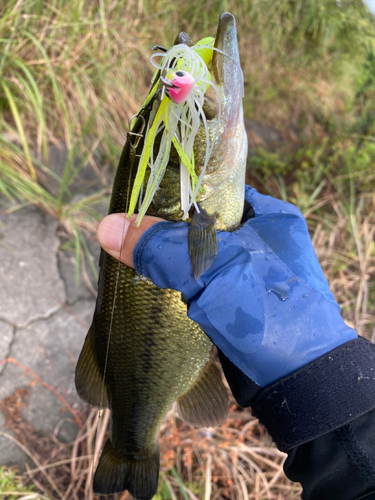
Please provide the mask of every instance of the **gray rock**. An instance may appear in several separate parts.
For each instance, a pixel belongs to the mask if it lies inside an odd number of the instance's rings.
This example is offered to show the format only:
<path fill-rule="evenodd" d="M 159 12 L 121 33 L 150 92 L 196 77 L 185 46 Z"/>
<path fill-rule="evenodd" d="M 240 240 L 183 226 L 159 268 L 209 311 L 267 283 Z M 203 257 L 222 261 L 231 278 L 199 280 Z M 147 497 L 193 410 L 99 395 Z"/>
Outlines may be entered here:
<path fill-rule="evenodd" d="M 41 317 L 47 317 L 57 310 L 65 300 L 65 296 L 63 284 L 58 272 L 56 254 L 59 242 L 55 235 L 57 223 L 54 219 L 35 207 L 28 207 L 4 216 L 0 228 L 0 274 L 1 278 L 0 297 L 0 318 L 17 326 L 21 326 Z"/>
<path fill-rule="evenodd" d="M 59 249 L 58 254 L 58 263 L 60 274 L 65 286 L 66 295 L 68 304 L 72 304 L 80 300 L 91 300 L 96 297 L 97 285 L 97 278 L 92 271 L 91 267 L 88 260 L 90 258 L 95 267 L 97 274 L 99 271 L 99 265 L 100 247 L 96 240 L 90 240 L 86 238 L 87 246 L 90 252 L 90 256 L 84 255 L 84 262 L 80 262 L 79 269 L 79 278 L 77 284 L 76 273 L 76 260 L 74 250 Z"/>
<path fill-rule="evenodd" d="M 30 369 L 65 398 L 70 405 L 76 409 L 80 408 L 82 403 L 76 393 L 74 383 L 75 364 L 81 350 L 88 327 L 91 321 L 95 302 L 91 301 L 82 301 L 71 307 L 62 307 L 54 315 L 47 319 L 40 319 L 22 328 L 17 329 L 11 348 L 10 355 L 20 363 Z M 17 388 L 29 386 L 29 394 L 22 414 L 24 419 L 37 432 L 43 435 L 54 434 L 61 441 L 73 441 L 78 429 L 74 422 L 74 418 L 62 401 L 29 372 L 13 364 L 7 364 L 0 377 L 0 400 L 14 393 Z M 0 465 L 16 463 L 22 468 L 25 456 L 21 456 L 17 447 L 13 446 L 14 453 L 11 452 L 12 446 L 8 445 L 5 462 L 2 454 Z"/>
<path fill-rule="evenodd" d="M 38 377 L 64 397 L 72 408 L 79 411 L 82 404 L 75 391 L 74 380 L 75 366 L 94 312 L 96 280 L 86 258 L 85 269 L 81 262 L 80 281 L 76 287 L 74 252 L 59 249 L 61 242 L 57 221 L 34 206 L 1 216 L 0 227 L 0 360 L 6 357 L 13 357 L 19 364 L 10 363 L 0 366 L 0 402 L 12 395 L 11 403 L 7 399 L 0 412 L 0 465 L 15 463 L 22 469 L 27 456 L 7 435 L 18 437 L 21 441 L 26 429 L 33 435 L 55 435 L 59 441 L 73 441 L 77 432 L 77 426 L 70 411 L 51 389 L 41 383 Z M 78 172 L 80 159 L 76 156 L 72 172 L 78 173 L 64 196 L 71 203 L 79 202 L 82 197 L 109 185 L 105 178 L 100 178 L 92 166 L 85 167 Z M 61 175 L 68 161 L 67 148 L 49 145 L 49 164 L 55 174 Z M 100 249 L 93 235 L 86 237 L 87 246 L 93 256 L 93 264 L 98 267 Z M 59 183 L 48 178 L 48 173 L 39 166 L 39 174 L 44 173 L 44 182 L 50 193 L 57 194 Z M 93 207 L 100 216 L 105 216 L 108 208 L 108 201 L 105 197 Z M 3 196 L 0 200 L 0 207 L 9 209 L 9 201 Z M 15 417 L 6 409 L 18 404 Z"/>
<path fill-rule="evenodd" d="M 4 465 L 13 464 L 18 464 L 22 467 L 28 457 L 26 453 L 11 439 L 14 438 L 14 433 L 8 430 L 5 425 L 5 418 L 0 411 L 0 447 L 1 453 L 0 466 Z"/>
<path fill-rule="evenodd" d="M 23 416 L 26 422 L 41 435 L 47 435 L 54 434 L 60 442 L 72 442 L 76 436 L 79 428 L 72 415 L 56 396 L 53 395 L 50 391 L 39 384 L 39 386 L 31 390 Z M 77 409 L 78 403 L 78 398 L 74 405 Z M 74 374 L 71 374 L 73 381 L 74 379 Z M 72 400 L 72 396 L 68 399 Z"/>
<path fill-rule="evenodd" d="M 73 196 L 81 193 L 87 195 L 94 192 L 98 192 L 105 187 L 109 187 L 112 176 L 108 169 L 102 165 L 102 159 L 99 152 L 95 151 L 94 155 L 96 160 L 94 164 L 93 158 L 90 162 L 82 158 L 78 148 L 72 150 L 70 154 L 65 144 L 61 143 L 56 144 L 50 143 L 48 146 L 48 162 L 34 151 L 33 154 L 42 164 L 47 164 L 48 169 L 44 169 L 38 173 L 38 180 L 45 188 L 49 192 L 56 196 L 59 192 L 61 185 L 57 179 L 63 179 L 65 172 L 68 172 L 69 185 L 65 191 L 63 197 L 63 201 L 71 201 Z M 96 165 L 100 163 L 100 169 Z M 97 174 L 100 170 L 100 176 Z"/>
<path fill-rule="evenodd" d="M 9 350 L 14 337 L 14 327 L 7 323 L 0 321 L 0 360 L 7 358 L 9 354 Z M 5 367 L 5 365 L 0 365 L 0 375 Z"/>

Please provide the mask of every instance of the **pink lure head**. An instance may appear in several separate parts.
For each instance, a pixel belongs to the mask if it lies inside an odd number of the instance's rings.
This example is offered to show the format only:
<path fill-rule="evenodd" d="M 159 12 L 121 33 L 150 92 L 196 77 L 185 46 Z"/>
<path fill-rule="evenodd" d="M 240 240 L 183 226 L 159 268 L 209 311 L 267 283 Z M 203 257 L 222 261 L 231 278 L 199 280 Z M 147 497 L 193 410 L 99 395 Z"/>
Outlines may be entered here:
<path fill-rule="evenodd" d="M 180 104 L 184 102 L 193 88 L 195 83 L 194 79 L 191 74 L 184 71 L 178 70 L 172 76 L 168 78 L 173 85 L 167 89 L 167 92 L 172 101 L 178 104 Z"/>

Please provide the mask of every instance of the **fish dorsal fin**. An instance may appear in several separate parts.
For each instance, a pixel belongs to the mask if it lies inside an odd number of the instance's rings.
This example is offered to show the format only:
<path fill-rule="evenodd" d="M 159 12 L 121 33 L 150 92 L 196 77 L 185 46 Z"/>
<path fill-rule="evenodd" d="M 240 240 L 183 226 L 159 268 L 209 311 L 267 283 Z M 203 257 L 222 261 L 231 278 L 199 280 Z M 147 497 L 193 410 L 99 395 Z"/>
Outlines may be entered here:
<path fill-rule="evenodd" d="M 206 211 L 199 206 L 199 214 L 196 210 L 193 215 L 190 223 L 188 235 L 189 251 L 193 267 L 195 279 L 198 279 L 211 265 L 216 257 L 217 251 L 216 219 L 216 215 L 208 215 Z"/>
<path fill-rule="evenodd" d="M 190 46 L 190 47 L 194 45 L 194 43 L 187 34 L 188 33 L 182 32 L 180 32 L 177 36 L 174 41 L 174 45 L 183 44 Z"/>
<path fill-rule="evenodd" d="M 87 334 L 87 335 L 77 363 L 75 374 L 75 383 L 78 395 L 83 400 L 92 406 L 99 407 L 108 407 L 108 391 L 105 382 L 103 388 L 103 373 L 100 367 L 95 351 L 95 325 L 93 322 Z"/>
<path fill-rule="evenodd" d="M 205 427 L 216 426 L 222 423 L 227 419 L 229 412 L 229 404 L 228 393 L 223 383 L 221 374 L 212 358 L 207 364 L 195 383 L 190 390 L 177 400 L 177 410 L 180 417 L 187 423 L 193 426 L 200 427 Z"/>

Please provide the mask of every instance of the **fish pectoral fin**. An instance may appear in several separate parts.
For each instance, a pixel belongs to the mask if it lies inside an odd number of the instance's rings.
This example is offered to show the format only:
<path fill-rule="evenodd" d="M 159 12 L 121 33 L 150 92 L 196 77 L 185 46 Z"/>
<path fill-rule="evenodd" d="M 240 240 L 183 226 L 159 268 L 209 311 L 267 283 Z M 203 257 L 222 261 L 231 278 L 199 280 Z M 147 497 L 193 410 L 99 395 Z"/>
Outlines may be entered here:
<path fill-rule="evenodd" d="M 212 359 L 207 364 L 197 380 L 190 390 L 177 400 L 177 410 L 180 417 L 187 423 L 193 426 L 202 427 L 216 426 L 222 423 L 227 419 L 229 412 L 229 404 L 228 393 L 223 383 L 222 377 L 220 372 Z"/>
<path fill-rule="evenodd" d="M 95 475 L 94 474 L 93 487 L 94 493 L 105 495 L 121 492 L 127 490 L 136 500 L 151 500 L 155 494 L 158 486 L 159 466 L 159 451 L 148 456 L 122 456 L 114 447 L 110 440 L 108 439 L 103 449 Z"/>
<path fill-rule="evenodd" d="M 197 281 L 201 275 L 211 266 L 217 254 L 216 216 L 216 215 L 208 215 L 206 211 L 199 206 L 199 214 L 196 210 L 192 217 L 189 228 L 188 237 L 189 251 L 195 278 Z"/>
<path fill-rule="evenodd" d="M 100 367 L 95 350 L 95 324 L 93 322 L 88 332 L 81 352 L 77 364 L 75 374 L 75 383 L 77 392 L 80 398 L 92 406 L 99 407 L 109 407 L 108 398 L 108 390 L 103 378 L 103 373 Z"/>

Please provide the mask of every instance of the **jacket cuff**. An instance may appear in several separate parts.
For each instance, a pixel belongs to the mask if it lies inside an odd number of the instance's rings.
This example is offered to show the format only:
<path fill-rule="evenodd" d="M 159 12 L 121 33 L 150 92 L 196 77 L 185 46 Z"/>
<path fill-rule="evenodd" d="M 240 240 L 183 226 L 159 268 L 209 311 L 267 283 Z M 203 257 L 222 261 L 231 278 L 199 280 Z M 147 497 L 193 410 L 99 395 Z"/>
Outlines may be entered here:
<path fill-rule="evenodd" d="M 280 450 L 285 452 L 297 446 L 317 438 L 342 426 L 369 411 L 375 407 L 375 344 L 363 338 L 359 337 L 335 349 L 299 370 L 269 386 L 262 390 L 251 403 L 251 408 L 253 413 L 265 427 Z"/>

